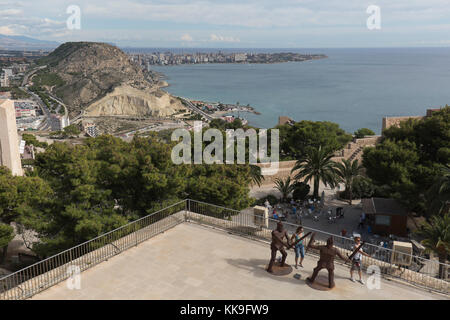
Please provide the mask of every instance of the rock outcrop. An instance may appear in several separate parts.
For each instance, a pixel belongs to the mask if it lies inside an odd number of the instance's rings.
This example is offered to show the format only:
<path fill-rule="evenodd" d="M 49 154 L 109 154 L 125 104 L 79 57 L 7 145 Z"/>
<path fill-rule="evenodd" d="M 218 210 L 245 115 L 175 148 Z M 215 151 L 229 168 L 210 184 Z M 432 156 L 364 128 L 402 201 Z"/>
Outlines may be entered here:
<path fill-rule="evenodd" d="M 49 66 L 44 72 L 58 75 L 63 80 L 63 84 L 53 88 L 53 93 L 62 99 L 68 107 L 71 117 L 85 110 L 90 116 L 109 116 L 113 115 L 130 116 L 142 115 L 151 116 L 168 116 L 183 108 L 181 102 L 160 89 L 160 81 L 152 79 L 149 74 L 145 74 L 136 64 L 132 63 L 127 55 L 117 47 L 105 43 L 85 42 L 69 42 L 60 46 L 47 56 L 40 60 L 39 64 Z"/>

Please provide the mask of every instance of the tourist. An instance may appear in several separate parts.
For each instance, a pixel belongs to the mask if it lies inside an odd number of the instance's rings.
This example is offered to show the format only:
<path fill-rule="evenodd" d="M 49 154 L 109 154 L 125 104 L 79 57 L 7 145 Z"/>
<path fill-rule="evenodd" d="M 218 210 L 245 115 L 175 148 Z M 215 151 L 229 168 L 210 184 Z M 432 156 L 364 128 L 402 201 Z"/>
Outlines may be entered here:
<path fill-rule="evenodd" d="M 295 268 L 297 269 L 299 264 L 301 268 L 302 267 L 303 267 L 302 263 L 304 259 L 305 253 L 304 245 L 303 244 L 303 240 L 299 240 L 303 235 L 303 228 L 304 227 L 300 226 L 296 229 L 296 232 L 292 235 L 291 239 L 291 243 L 296 243 L 294 248 L 295 250 Z M 300 263 L 298 263 L 298 260 L 300 256 Z"/>
<path fill-rule="evenodd" d="M 297 210 L 296 206 L 293 206 L 292 209 L 292 213 L 295 217 Z"/>
<path fill-rule="evenodd" d="M 278 220 L 279 218 L 278 214 L 277 213 L 275 208 L 273 211 L 273 219 L 274 219 Z"/>
<path fill-rule="evenodd" d="M 359 223 L 358 228 L 361 229 L 364 227 L 364 220 L 362 215 L 360 215 L 360 219 Z"/>
<path fill-rule="evenodd" d="M 362 278 L 361 266 L 362 260 L 362 255 L 369 257 L 370 255 L 362 251 L 362 248 L 358 250 L 358 251 L 353 257 L 351 263 L 352 263 L 351 267 L 350 272 L 351 281 L 356 282 L 356 281 L 353 276 L 353 271 L 357 270 L 359 275 L 359 281 L 361 284 L 365 284 Z M 361 238 L 357 236 L 354 239 L 355 242 L 353 246 L 352 245 L 352 250 L 356 250 L 356 248 L 360 246 L 361 242 Z"/>

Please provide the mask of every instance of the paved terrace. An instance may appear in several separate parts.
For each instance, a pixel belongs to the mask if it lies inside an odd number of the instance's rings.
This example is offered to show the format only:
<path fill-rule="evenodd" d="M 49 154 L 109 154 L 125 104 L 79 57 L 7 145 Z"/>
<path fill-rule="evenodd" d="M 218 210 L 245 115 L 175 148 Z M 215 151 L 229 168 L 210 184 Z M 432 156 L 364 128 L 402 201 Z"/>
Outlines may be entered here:
<path fill-rule="evenodd" d="M 381 290 L 371 290 L 359 283 L 354 283 L 349 280 L 349 266 L 336 264 L 335 276 L 336 288 L 330 291 L 316 291 L 308 286 L 304 279 L 310 275 L 318 260 L 312 256 L 305 257 L 304 268 L 295 269 L 290 275 L 281 277 L 270 275 L 264 269 L 270 256 L 269 246 L 264 243 L 229 234 L 227 232 L 191 223 L 183 223 L 132 248 L 81 273 L 81 290 L 68 290 L 65 281 L 36 295 L 31 299 L 253 299 L 429 299 L 444 299 L 449 297 L 431 293 L 392 281 L 381 280 Z M 287 262 L 294 265 L 294 252 L 290 249 Z M 301 280 L 293 278 L 295 273 L 301 274 Z"/>

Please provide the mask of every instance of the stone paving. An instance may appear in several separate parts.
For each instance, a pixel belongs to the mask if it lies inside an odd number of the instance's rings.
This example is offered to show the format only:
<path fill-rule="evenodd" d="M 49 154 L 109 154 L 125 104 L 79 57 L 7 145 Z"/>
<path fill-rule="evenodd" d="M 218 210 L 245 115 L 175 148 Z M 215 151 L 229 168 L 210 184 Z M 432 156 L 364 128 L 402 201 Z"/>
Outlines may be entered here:
<path fill-rule="evenodd" d="M 449 297 L 431 293 L 395 282 L 382 280 L 380 290 L 370 290 L 363 284 L 350 282 L 348 266 L 336 265 L 336 288 L 330 291 L 317 291 L 309 287 L 304 280 L 310 274 L 316 263 L 316 258 L 309 256 L 305 257 L 304 267 L 293 271 L 290 275 L 279 277 L 268 274 L 264 269 L 271 254 L 267 244 L 228 234 L 227 232 L 189 223 L 184 223 L 118 255 L 82 273 L 80 290 L 69 290 L 65 281 L 34 296 L 33 299 L 191 299 L 356 299 L 444 299 Z M 290 249 L 287 263 L 294 264 L 294 252 Z M 296 273 L 302 275 L 300 280 L 293 278 Z"/>

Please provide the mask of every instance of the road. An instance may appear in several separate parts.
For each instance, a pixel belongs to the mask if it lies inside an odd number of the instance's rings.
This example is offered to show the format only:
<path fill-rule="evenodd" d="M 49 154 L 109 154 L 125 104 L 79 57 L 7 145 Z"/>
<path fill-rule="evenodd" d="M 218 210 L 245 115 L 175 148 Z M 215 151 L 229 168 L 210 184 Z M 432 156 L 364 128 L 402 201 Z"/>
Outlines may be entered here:
<path fill-rule="evenodd" d="M 34 69 L 25 75 L 21 85 L 21 87 L 25 87 L 28 83 L 29 78 L 35 73 L 40 70 L 44 69 L 48 66 L 46 65 L 42 66 L 41 66 Z"/>
<path fill-rule="evenodd" d="M 45 104 L 40 98 L 39 96 L 27 88 L 26 87 L 22 87 L 19 89 L 23 90 L 30 95 L 31 95 L 41 108 L 46 118 L 45 117 L 46 125 L 40 130 L 45 130 L 49 129 L 53 131 L 55 131 L 59 129 L 50 121 L 50 117 L 51 113 Z"/>
<path fill-rule="evenodd" d="M 58 126 L 50 121 L 51 112 L 47 107 L 45 103 L 41 100 L 39 96 L 27 88 L 29 79 L 32 75 L 38 71 L 46 68 L 46 65 L 35 68 L 26 74 L 22 82 L 21 90 L 31 95 L 41 108 L 43 112 L 46 117 L 45 120 L 46 124 L 41 129 L 45 130 L 48 129 L 54 131 L 58 130 Z M 64 117 L 68 119 L 68 110 L 66 106 L 62 101 L 51 95 L 47 92 L 49 98 L 53 100 L 59 104 L 64 108 Z"/>
<path fill-rule="evenodd" d="M 56 102 L 63 107 L 65 112 L 64 117 L 68 119 L 68 110 L 66 105 L 59 99 L 53 96 L 49 93 L 47 92 L 48 95 L 50 99 L 54 100 Z"/>
<path fill-rule="evenodd" d="M 185 103 L 186 106 L 194 112 L 201 115 L 207 119 L 209 121 L 213 120 L 215 118 L 201 110 L 195 106 L 192 102 L 187 99 L 180 97 L 178 97 L 181 101 Z"/>

